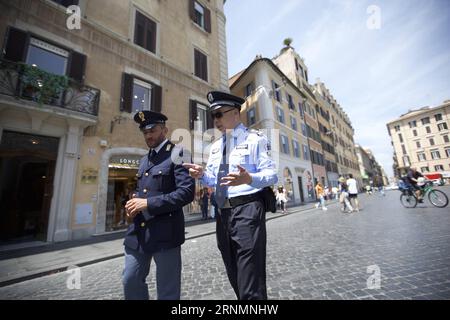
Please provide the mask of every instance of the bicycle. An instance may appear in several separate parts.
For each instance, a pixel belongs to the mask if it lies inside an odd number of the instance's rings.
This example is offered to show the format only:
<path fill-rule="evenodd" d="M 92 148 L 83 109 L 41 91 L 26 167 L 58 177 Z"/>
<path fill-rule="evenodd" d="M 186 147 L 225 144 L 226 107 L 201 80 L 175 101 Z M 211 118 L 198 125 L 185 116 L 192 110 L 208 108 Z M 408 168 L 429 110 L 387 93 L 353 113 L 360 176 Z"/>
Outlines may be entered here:
<path fill-rule="evenodd" d="M 443 192 L 439 190 L 433 188 L 433 181 L 427 181 L 421 189 L 422 194 L 424 199 L 428 195 L 428 199 L 432 205 L 439 208 L 443 208 L 447 206 L 449 202 L 447 195 Z M 400 200 L 403 206 L 407 208 L 415 208 L 420 200 L 416 196 L 413 188 L 405 186 L 399 189 L 402 193 L 400 197 Z"/>

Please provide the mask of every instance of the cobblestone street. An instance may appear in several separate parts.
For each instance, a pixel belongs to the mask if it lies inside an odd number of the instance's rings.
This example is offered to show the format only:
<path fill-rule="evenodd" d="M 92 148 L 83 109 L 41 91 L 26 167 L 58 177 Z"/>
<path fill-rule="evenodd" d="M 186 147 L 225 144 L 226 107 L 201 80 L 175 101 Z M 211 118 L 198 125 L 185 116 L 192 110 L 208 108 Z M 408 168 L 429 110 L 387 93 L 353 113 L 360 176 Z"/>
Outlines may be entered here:
<path fill-rule="evenodd" d="M 450 299 L 450 215 L 449 208 L 442 209 L 434 208 L 427 201 L 414 209 L 406 209 L 401 206 L 398 191 L 388 191 L 385 197 L 375 194 L 371 196 L 360 195 L 361 212 L 352 214 L 341 213 L 337 204 L 331 205 L 328 211 L 314 210 L 291 214 L 281 218 L 268 221 L 267 279 L 269 299 Z M 81 268 L 81 289 L 68 290 L 66 284 L 69 274 L 64 272 L 0 288 L 0 299 L 123 299 L 121 276 L 124 258 L 117 258 Z M 228 282 L 220 255 L 216 245 L 215 234 L 187 241 L 182 247 L 183 266 L 182 299 L 236 299 Z M 380 289 L 368 289 L 368 280 L 373 274 L 374 269 L 379 268 L 381 280 Z M 151 299 L 155 299 L 155 271 L 153 263 L 149 283 Z M 449 196 L 450 188 L 445 186 L 444 190 Z"/>

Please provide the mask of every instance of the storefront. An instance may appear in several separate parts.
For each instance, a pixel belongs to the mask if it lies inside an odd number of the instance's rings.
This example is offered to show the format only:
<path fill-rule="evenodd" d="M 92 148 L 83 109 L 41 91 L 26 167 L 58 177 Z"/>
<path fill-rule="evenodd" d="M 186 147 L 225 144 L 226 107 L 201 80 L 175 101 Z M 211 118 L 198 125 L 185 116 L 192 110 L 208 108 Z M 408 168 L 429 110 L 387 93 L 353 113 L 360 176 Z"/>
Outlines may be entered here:
<path fill-rule="evenodd" d="M 127 219 L 124 206 L 128 200 L 132 198 L 132 196 L 136 189 L 137 183 L 136 173 L 137 174 L 141 157 L 134 155 L 117 155 L 110 158 L 108 174 L 107 205 L 106 210 L 105 231 L 112 231 L 126 228 L 130 221 Z"/>
<path fill-rule="evenodd" d="M 55 138 L 10 131 L 3 131 L 1 138 L 0 151 L 0 206 L 1 210 L 0 221 L 0 243 L 10 243 L 26 241 L 47 241 L 50 207 L 53 194 L 53 182 L 58 151 L 59 139 Z"/>

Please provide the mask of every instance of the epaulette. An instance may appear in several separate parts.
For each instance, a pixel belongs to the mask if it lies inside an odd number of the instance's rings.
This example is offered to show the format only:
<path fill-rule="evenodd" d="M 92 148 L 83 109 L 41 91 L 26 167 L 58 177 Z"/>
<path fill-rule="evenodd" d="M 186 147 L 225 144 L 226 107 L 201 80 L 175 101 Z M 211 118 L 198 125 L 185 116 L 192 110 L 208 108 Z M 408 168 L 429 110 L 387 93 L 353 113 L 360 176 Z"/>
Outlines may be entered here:
<path fill-rule="evenodd" d="M 252 133 L 256 134 L 261 137 L 264 136 L 262 132 L 259 130 L 253 129 L 249 129 L 249 133 Z"/>

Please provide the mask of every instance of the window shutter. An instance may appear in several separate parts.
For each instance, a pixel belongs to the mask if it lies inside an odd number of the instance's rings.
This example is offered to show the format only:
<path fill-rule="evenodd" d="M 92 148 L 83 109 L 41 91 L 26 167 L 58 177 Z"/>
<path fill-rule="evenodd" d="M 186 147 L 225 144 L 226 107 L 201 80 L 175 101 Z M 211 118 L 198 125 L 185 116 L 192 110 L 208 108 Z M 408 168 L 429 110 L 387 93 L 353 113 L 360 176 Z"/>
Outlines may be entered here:
<path fill-rule="evenodd" d="M 189 120 L 190 126 L 189 124 L 190 130 L 194 130 L 194 123 L 197 119 L 197 102 L 193 100 L 189 100 L 189 116 L 190 122 Z"/>
<path fill-rule="evenodd" d="M 140 45 L 138 46 L 144 47 L 145 31 L 145 18 L 140 12 L 136 11 L 135 31 L 134 40 L 135 44 Z"/>
<path fill-rule="evenodd" d="M 206 55 L 202 55 L 202 79 L 206 81 L 208 81 L 208 74 L 207 61 L 207 57 Z"/>
<path fill-rule="evenodd" d="M 7 34 L 7 38 L 5 42 L 5 45 L 3 49 L 3 57 L 8 60 L 15 62 L 24 62 L 26 58 L 27 49 L 29 42 L 29 34 L 21 30 L 11 27 L 9 27 Z"/>
<path fill-rule="evenodd" d="M 162 89 L 160 86 L 153 84 L 152 85 L 152 99 L 151 110 L 157 112 L 161 112 L 162 110 Z"/>
<path fill-rule="evenodd" d="M 156 53 L 156 35 L 157 29 L 156 31 L 157 26 L 155 22 L 151 20 L 147 19 L 146 20 L 147 24 L 146 25 L 146 48 L 150 51 L 154 53 Z"/>
<path fill-rule="evenodd" d="M 73 51 L 72 51 L 70 56 L 69 63 L 67 70 L 67 75 L 71 78 L 83 84 L 85 76 L 86 60 L 86 56 L 80 53 Z"/>
<path fill-rule="evenodd" d="M 205 15 L 205 31 L 211 33 L 211 11 L 205 7 L 204 9 Z"/>
<path fill-rule="evenodd" d="M 192 21 L 195 21 L 195 0 L 189 0 L 189 15 Z"/>
<path fill-rule="evenodd" d="M 122 79 L 121 98 L 120 111 L 132 113 L 132 106 L 133 84 L 133 76 L 129 74 L 125 73 L 123 73 Z"/>

